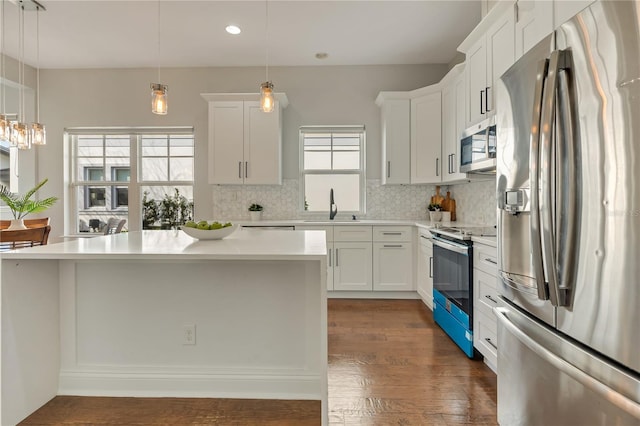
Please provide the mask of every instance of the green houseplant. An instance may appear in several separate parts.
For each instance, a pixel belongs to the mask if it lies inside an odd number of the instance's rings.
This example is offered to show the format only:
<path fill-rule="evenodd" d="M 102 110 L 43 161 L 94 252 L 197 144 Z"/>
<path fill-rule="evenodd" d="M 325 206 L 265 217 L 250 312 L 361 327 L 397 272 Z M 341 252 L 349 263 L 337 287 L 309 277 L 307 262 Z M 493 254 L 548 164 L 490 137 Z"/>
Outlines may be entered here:
<path fill-rule="evenodd" d="M 250 213 L 251 219 L 253 221 L 257 221 L 261 220 L 262 216 L 263 206 L 259 204 L 255 203 L 254 203 L 250 205 L 248 209 Z"/>
<path fill-rule="evenodd" d="M 50 197 L 40 200 L 32 200 L 31 197 L 43 186 L 49 181 L 45 179 L 21 196 L 17 193 L 13 193 L 4 185 L 0 187 L 0 198 L 12 212 L 13 218 L 11 225 L 8 229 L 26 229 L 23 219 L 29 214 L 34 213 L 38 213 L 44 211 L 55 204 L 58 199 L 57 197 Z"/>
<path fill-rule="evenodd" d="M 442 216 L 441 205 L 436 203 L 430 203 L 427 208 L 428 208 L 430 220 L 432 222 L 438 222 L 442 220 Z"/>

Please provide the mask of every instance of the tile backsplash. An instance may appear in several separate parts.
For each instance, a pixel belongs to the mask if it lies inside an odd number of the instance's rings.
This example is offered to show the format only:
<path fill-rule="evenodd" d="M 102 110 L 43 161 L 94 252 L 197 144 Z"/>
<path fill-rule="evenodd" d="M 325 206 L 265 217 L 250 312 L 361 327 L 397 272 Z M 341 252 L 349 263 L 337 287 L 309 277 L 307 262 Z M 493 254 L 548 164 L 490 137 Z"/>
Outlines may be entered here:
<path fill-rule="evenodd" d="M 471 224 L 486 225 L 496 225 L 497 221 L 496 216 L 496 185 L 495 180 L 488 180 L 486 181 L 473 181 L 469 183 L 460 184 L 449 186 L 449 190 L 452 198 L 456 199 L 456 209 L 457 221 Z"/>
<path fill-rule="evenodd" d="M 314 214 L 300 211 L 299 202 L 300 193 L 298 179 L 284 179 L 282 185 L 213 185 L 213 217 L 232 220 L 249 220 L 249 214 L 247 209 L 250 204 L 257 203 L 264 207 L 263 220 L 312 219 L 326 219 L 328 214 Z M 365 215 L 358 216 L 362 219 L 426 220 L 428 216 L 426 208 L 431 196 L 435 194 L 435 185 L 381 185 L 380 180 L 367 180 L 366 198 L 367 210 Z M 462 222 L 482 224 L 495 224 L 495 185 L 493 181 L 487 181 L 440 187 L 443 195 L 449 190 L 456 202 L 458 221 Z M 338 220 L 351 218 L 338 212 Z"/>

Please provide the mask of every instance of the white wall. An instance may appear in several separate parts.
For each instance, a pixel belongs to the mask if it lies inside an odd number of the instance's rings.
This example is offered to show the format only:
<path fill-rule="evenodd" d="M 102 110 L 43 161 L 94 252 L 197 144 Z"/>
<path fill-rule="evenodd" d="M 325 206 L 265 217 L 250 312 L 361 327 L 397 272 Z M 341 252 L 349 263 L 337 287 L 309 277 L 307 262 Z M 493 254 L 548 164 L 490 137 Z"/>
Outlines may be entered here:
<path fill-rule="evenodd" d="M 196 216 L 208 217 L 213 209 L 212 186 L 207 183 L 207 105 L 200 93 L 231 92 L 256 92 L 264 77 L 264 67 L 244 67 L 240 68 L 187 68 L 162 70 L 162 82 L 169 85 L 169 112 L 167 116 L 157 116 L 151 113 L 149 84 L 156 81 L 156 71 L 151 69 L 49 70 L 41 70 L 41 120 L 47 125 L 48 145 L 40 148 L 38 155 L 38 176 L 50 178 L 46 194 L 63 197 L 66 190 L 66 170 L 63 152 L 63 131 L 65 127 L 92 126 L 194 126 L 196 139 L 196 184 L 194 194 Z M 291 103 L 284 112 L 283 173 L 285 179 L 295 179 L 298 175 L 298 128 L 302 125 L 365 124 L 367 131 L 367 178 L 380 179 L 381 146 L 380 137 L 380 112 L 374 101 L 379 91 L 410 90 L 436 83 L 447 71 L 447 64 L 437 65 L 352 66 L 322 67 L 274 67 L 269 70 L 277 92 L 286 92 Z M 63 233 L 63 201 L 48 211 L 52 221 L 52 242 Z"/>

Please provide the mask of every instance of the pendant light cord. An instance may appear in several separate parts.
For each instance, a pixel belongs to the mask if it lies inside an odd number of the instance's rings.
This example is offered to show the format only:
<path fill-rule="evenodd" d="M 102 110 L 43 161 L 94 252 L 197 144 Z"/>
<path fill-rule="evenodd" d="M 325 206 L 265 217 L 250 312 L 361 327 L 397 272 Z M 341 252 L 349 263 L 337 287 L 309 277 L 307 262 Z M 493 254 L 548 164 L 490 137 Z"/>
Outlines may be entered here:
<path fill-rule="evenodd" d="M 6 114 L 5 87 L 6 82 L 4 81 L 5 75 L 5 60 L 4 56 L 5 48 L 4 50 L 5 36 L 5 4 L 4 0 L 0 0 L 1 5 L 0 8 L 0 12 L 2 15 L 1 21 L 0 38 L 0 69 L 2 80 L 0 89 L 2 90 L 1 96 L 2 106 L 2 114 Z"/>
<path fill-rule="evenodd" d="M 40 123 L 39 113 L 40 111 L 40 54 L 39 31 L 39 22 L 40 8 L 41 7 L 37 6 L 36 15 L 36 63 L 37 67 L 36 78 L 36 123 Z"/>
<path fill-rule="evenodd" d="M 266 20 L 265 27 L 265 33 L 266 53 L 266 80 L 268 83 L 269 79 L 269 11 L 268 0 L 265 0 L 265 18 L 266 16 L 265 22 Z"/>
<path fill-rule="evenodd" d="M 19 122 L 24 122 L 25 119 L 24 114 L 24 87 L 23 89 L 24 81 L 24 8 L 20 4 L 18 18 L 19 16 L 19 82 L 20 86 L 19 93 L 19 116 Z"/>
<path fill-rule="evenodd" d="M 157 40 L 157 50 L 158 72 L 158 84 L 161 84 L 160 63 L 161 54 L 160 49 L 161 22 L 160 20 L 161 18 L 161 13 L 160 8 L 161 0 L 158 0 L 157 15 L 157 31 L 158 35 Z"/>

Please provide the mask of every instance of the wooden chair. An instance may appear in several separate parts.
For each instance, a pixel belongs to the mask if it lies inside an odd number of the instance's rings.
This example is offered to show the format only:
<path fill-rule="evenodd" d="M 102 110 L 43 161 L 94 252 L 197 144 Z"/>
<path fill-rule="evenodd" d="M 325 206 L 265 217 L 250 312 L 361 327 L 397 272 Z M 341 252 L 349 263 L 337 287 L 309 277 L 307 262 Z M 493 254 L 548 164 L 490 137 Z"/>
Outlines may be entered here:
<path fill-rule="evenodd" d="M 0 251 L 5 251 L 42 245 L 46 245 L 48 241 L 48 238 L 51 228 L 48 224 L 47 226 L 29 228 L 22 230 L 0 230 Z"/>
<path fill-rule="evenodd" d="M 24 219 L 24 223 L 27 228 L 43 227 L 49 225 L 50 225 L 50 218 L 37 218 L 33 219 Z M 11 220 L 0 220 L 0 230 L 6 229 L 10 226 Z"/>
<path fill-rule="evenodd" d="M 110 218 L 107 223 L 107 224 L 104 229 L 104 235 L 117 234 L 121 232 L 126 221 L 125 219 Z"/>

